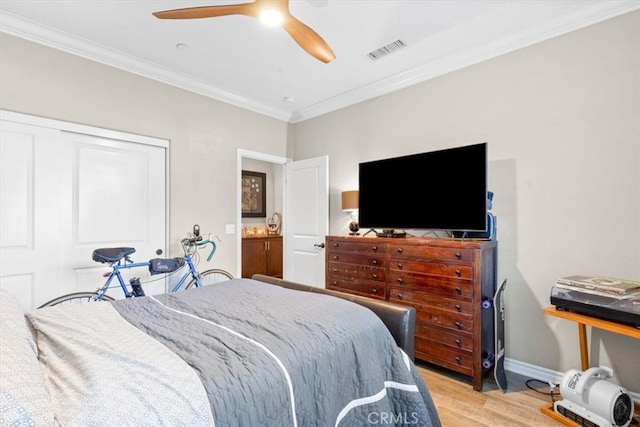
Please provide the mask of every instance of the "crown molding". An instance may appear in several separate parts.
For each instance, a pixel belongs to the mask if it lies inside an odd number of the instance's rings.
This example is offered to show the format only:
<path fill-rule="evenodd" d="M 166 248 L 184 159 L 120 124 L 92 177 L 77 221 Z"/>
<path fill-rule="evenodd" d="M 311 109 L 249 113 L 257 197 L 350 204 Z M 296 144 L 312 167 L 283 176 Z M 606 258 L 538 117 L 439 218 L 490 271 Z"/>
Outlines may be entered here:
<path fill-rule="evenodd" d="M 0 10 L 0 31 L 18 37 L 28 40 L 78 56 L 170 85 L 233 105 L 248 110 L 287 122 L 290 116 L 288 112 L 268 106 L 186 75 L 170 70 L 98 44 L 85 40 L 6 12 Z"/>
<path fill-rule="evenodd" d="M 587 5 L 579 7 L 568 13 L 564 10 L 551 19 L 536 23 L 533 28 L 522 28 L 519 32 L 506 34 L 504 38 L 498 37 L 491 42 L 452 52 L 404 72 L 389 77 L 310 106 L 299 109 L 290 117 L 290 122 L 296 123 L 396 91 L 487 60 L 603 21 L 640 9 L 640 0 L 627 1 L 593 2 Z M 496 21 L 485 25 L 500 25 Z"/>
<path fill-rule="evenodd" d="M 291 113 L 247 98 L 186 75 L 156 65 L 112 49 L 81 39 L 0 10 L 0 31 L 148 78 L 267 116 L 292 123 L 296 123 L 334 111 L 414 85 L 463 68 L 620 15 L 640 9 L 640 0 L 613 0 L 608 1 L 568 4 L 567 8 L 560 8 L 556 15 L 528 27 L 524 26 L 514 33 L 512 22 L 508 20 L 510 27 L 502 24 L 502 34 L 488 42 L 452 51 L 416 67 L 306 107 L 301 108 Z M 527 16 L 527 8 L 519 8 L 519 15 L 513 19 L 520 19 Z M 496 28 L 501 22 L 483 22 L 484 27 Z"/>

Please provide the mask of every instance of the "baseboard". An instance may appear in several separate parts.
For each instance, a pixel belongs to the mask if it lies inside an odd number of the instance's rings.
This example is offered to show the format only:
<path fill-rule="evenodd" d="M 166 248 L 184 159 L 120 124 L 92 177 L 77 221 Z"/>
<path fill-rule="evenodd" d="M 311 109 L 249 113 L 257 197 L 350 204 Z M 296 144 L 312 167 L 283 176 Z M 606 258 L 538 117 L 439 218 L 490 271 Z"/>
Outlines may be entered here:
<path fill-rule="evenodd" d="M 564 373 L 562 372 L 552 370 L 542 367 L 523 362 L 509 358 L 505 358 L 505 370 L 530 378 L 532 378 L 546 382 L 551 382 L 558 384 L 561 380 Z M 637 393 L 627 390 L 632 399 L 636 402 L 640 402 L 640 393 Z"/>

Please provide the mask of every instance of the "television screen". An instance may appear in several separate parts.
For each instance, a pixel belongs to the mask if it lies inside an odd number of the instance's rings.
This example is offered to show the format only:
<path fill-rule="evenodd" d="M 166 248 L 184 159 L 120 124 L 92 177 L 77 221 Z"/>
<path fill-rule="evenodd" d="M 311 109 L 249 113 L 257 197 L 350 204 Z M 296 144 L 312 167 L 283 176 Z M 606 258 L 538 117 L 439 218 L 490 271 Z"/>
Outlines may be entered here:
<path fill-rule="evenodd" d="M 387 230 L 418 229 L 460 231 L 486 231 L 487 224 L 487 142 L 472 145 L 374 161 L 359 163 L 359 224 L 361 229 L 371 228 Z"/>

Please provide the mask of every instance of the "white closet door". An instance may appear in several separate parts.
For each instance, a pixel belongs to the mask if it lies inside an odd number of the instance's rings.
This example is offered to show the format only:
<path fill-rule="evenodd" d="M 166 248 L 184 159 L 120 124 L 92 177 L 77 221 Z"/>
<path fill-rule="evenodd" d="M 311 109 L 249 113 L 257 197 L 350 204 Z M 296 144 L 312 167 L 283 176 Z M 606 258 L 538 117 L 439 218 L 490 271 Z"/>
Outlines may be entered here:
<path fill-rule="evenodd" d="M 64 128 L 67 124 L 45 120 L 46 126 L 2 120 L 1 158 L 2 176 L 0 202 L 0 286 L 18 297 L 24 308 L 30 309 L 62 294 L 79 291 L 93 291 L 105 281 L 101 274 L 109 269 L 91 260 L 92 251 L 98 247 L 135 246 L 134 261 L 144 261 L 157 256 L 155 251 L 160 250 L 166 257 L 166 146 L 140 143 L 141 137 L 70 124 L 71 130 L 53 129 L 53 124 Z M 165 292 L 165 281 L 157 281 L 144 286 L 148 293 Z M 127 277 L 150 278 L 146 269 L 135 269 Z M 109 293 L 116 297 L 122 296 L 121 290 L 116 289 Z"/>
<path fill-rule="evenodd" d="M 101 247 L 134 247 L 137 251 L 130 257 L 138 263 L 158 256 L 155 251 L 160 250 L 165 258 L 165 149 L 155 146 L 91 135 L 63 132 L 63 147 L 60 198 L 64 202 L 60 244 L 66 265 L 72 267 L 63 270 L 64 293 L 96 289 L 104 283 L 102 273 L 110 270 L 93 261 L 91 255 L 94 249 Z M 165 281 L 156 280 L 149 282 L 150 277 L 147 270 L 139 268 L 122 273 L 126 279 L 136 276 L 148 282 L 145 286 L 146 293 L 159 293 L 165 290 Z M 108 292 L 114 298 L 121 298 L 123 294 L 119 287 Z"/>
<path fill-rule="evenodd" d="M 60 176 L 59 151 L 61 144 L 59 131 L 27 125 L 8 122 L 3 122 L 0 131 L 0 286 L 18 298 L 23 308 L 28 309 L 59 294 L 63 288 L 60 285 L 61 258 L 59 252 L 60 212 L 57 194 L 60 186 Z"/>

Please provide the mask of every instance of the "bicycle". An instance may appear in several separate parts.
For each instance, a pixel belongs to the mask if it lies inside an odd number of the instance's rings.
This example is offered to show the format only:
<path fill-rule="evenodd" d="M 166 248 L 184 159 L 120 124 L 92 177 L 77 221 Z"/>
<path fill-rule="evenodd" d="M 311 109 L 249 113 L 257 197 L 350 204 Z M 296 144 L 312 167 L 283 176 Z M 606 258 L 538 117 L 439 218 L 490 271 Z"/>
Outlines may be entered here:
<path fill-rule="evenodd" d="M 176 272 L 186 265 L 188 269 L 173 287 L 170 292 L 175 292 L 181 290 L 187 279 L 192 278 L 184 287 L 185 291 L 194 287 L 200 287 L 228 280 L 234 279 L 233 275 L 222 269 L 209 269 L 201 273 L 196 270 L 196 266 L 199 262 L 198 248 L 211 244 L 212 248 L 206 260 L 211 260 L 217 248 L 216 244 L 211 235 L 205 240 L 200 234 L 200 227 L 196 224 L 189 235 L 181 240 L 181 245 L 184 253 L 183 257 L 167 258 L 157 258 L 144 262 L 133 262 L 130 257 L 136 250 L 131 247 L 101 248 L 93 251 L 92 258 L 96 262 L 109 264 L 111 271 L 103 275 L 106 279 L 104 285 L 93 292 L 77 292 L 64 295 L 53 299 L 43 304 L 39 308 L 69 303 L 92 301 L 113 301 L 114 298 L 105 294 L 116 279 L 123 292 L 125 298 L 140 297 L 145 295 L 140 279 L 136 277 L 129 280 L 130 291 L 122 277 L 121 270 L 125 270 L 145 267 L 149 269 L 151 275 L 162 274 L 171 274 Z"/>

